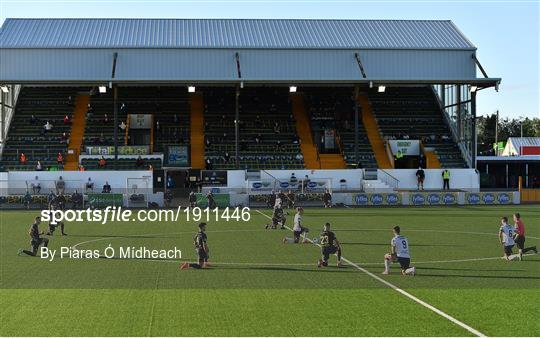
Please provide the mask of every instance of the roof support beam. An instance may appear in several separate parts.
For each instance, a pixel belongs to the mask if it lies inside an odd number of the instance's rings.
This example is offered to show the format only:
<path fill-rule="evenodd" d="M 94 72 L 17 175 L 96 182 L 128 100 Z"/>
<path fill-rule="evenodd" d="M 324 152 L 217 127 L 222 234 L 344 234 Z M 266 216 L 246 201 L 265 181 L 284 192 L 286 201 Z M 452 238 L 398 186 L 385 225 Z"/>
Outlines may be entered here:
<path fill-rule="evenodd" d="M 477 58 L 476 57 L 476 56 L 473 52 L 472 56 L 472 60 L 473 59 L 485 78 L 489 78 L 489 77 L 484 69 Z"/>
<path fill-rule="evenodd" d="M 241 72 L 240 59 L 238 51 L 237 53 L 236 51 L 235 55 L 237 70 L 237 74 L 239 79 L 243 78 L 242 77 Z"/>
<path fill-rule="evenodd" d="M 115 77 L 116 67 L 118 54 L 116 51 L 113 55 L 113 61 L 111 77 L 113 80 Z"/>
<path fill-rule="evenodd" d="M 356 52 L 354 55 L 363 78 L 365 78 L 367 77 L 365 72 L 364 69 L 363 65 L 360 58 L 359 52 Z"/>

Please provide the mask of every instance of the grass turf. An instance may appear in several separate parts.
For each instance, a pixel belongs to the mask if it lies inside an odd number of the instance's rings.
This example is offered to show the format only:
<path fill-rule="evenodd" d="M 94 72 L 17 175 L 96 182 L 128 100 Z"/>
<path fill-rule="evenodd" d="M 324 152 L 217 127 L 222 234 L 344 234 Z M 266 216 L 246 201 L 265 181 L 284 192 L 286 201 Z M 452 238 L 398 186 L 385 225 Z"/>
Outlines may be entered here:
<path fill-rule="evenodd" d="M 36 258 L 16 256 L 17 248 L 28 246 L 27 228 L 36 212 L 0 211 L 0 335 L 37 336 L 108 335 L 294 335 L 298 336 L 339 335 L 440 335 L 444 336 L 471 335 L 467 331 L 403 296 L 353 267 L 316 269 L 319 249 L 312 245 L 283 245 L 281 239 L 290 232 L 262 229 L 269 219 L 253 210 L 251 222 L 209 222 L 208 232 L 212 269 L 180 271 L 176 260 L 58 259 L 50 262 Z M 385 279 L 463 322 L 488 335 L 540 336 L 540 328 L 536 317 L 539 310 L 538 285 L 540 278 L 540 256 L 529 256 L 522 262 L 507 262 L 500 259 L 502 253 L 497 237 L 500 216 L 520 211 L 527 227 L 527 245 L 540 245 L 540 208 L 536 206 L 336 209 L 307 209 L 303 221 L 313 230 L 309 237 L 315 237 L 325 221 L 331 222 L 338 238 L 342 243 L 345 257 L 375 273 L 382 271 L 381 258 L 388 251 L 392 224 L 401 224 L 403 234 L 409 238 L 413 260 L 419 275 L 413 278 L 399 276 L 397 266 Z M 53 249 L 77 244 L 80 249 L 103 249 L 108 246 L 142 246 L 158 249 L 181 248 L 186 259 L 195 259 L 191 241 L 196 228 L 193 223 L 73 223 L 66 226 L 67 237 L 52 236 L 50 245 Z"/>

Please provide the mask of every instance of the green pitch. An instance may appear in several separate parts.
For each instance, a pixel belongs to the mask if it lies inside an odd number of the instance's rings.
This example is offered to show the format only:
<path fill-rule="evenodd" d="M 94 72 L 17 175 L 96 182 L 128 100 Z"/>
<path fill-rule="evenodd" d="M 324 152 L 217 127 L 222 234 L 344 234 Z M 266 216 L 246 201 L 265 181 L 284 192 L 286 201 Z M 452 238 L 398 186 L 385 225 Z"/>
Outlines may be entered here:
<path fill-rule="evenodd" d="M 263 229 L 270 220 L 252 209 L 250 222 L 208 222 L 211 269 L 205 270 L 178 270 L 180 260 L 116 259 L 56 259 L 50 262 L 42 259 L 17 255 L 17 248 L 29 246 L 27 230 L 37 211 L 0 211 L 0 336 L 104 336 L 119 335 L 260 336 L 350 336 L 470 336 L 471 332 L 405 296 L 354 266 L 334 267 L 335 257 L 331 256 L 330 267 L 318 270 L 319 248 L 311 244 L 297 245 L 281 243 L 284 236 L 292 236 L 289 231 Z M 507 336 L 540 336 L 539 309 L 540 255 L 526 256 L 524 261 L 507 262 L 501 259 L 502 251 L 497 238 L 500 217 L 519 211 L 527 227 L 527 245 L 540 245 L 540 206 L 494 206 L 484 207 L 327 209 L 305 209 L 304 222 L 311 230 L 310 238 L 316 237 L 325 222 L 330 222 L 343 247 L 344 257 L 440 311 L 486 335 Z M 144 246 L 153 249 L 169 249 L 175 246 L 183 251 L 184 260 L 192 261 L 196 258 L 191 239 L 196 231 L 195 223 L 128 223 L 70 223 L 66 225 L 67 237 L 61 237 L 58 230 L 50 239 L 50 249 L 66 246 L 103 251 L 107 247 Z M 395 264 L 389 276 L 381 276 L 383 255 L 388 252 L 392 226 L 397 224 L 409 239 L 413 263 L 417 268 L 417 277 L 403 277 Z M 271 210 L 260 210 L 268 216 Z M 287 219 L 291 225 L 292 213 Z"/>

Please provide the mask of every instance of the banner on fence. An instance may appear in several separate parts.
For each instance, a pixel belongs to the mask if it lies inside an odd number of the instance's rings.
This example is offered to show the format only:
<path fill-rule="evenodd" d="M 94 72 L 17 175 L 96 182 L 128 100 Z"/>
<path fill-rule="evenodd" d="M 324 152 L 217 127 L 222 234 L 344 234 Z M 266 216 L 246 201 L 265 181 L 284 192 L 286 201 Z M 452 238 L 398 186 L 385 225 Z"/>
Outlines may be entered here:
<path fill-rule="evenodd" d="M 409 205 L 452 205 L 458 203 L 458 193 L 454 192 L 435 192 L 431 193 L 427 192 L 415 192 L 409 194 Z"/>
<path fill-rule="evenodd" d="M 469 204 L 473 205 L 478 204 L 484 205 L 501 204 L 513 204 L 513 192 L 482 192 L 480 193 L 465 193 L 465 204 Z"/>
<path fill-rule="evenodd" d="M 354 203 L 357 205 L 363 206 L 390 205 L 401 205 L 401 193 L 361 193 L 354 196 Z"/>
<path fill-rule="evenodd" d="M 214 195 L 214 200 L 216 203 L 217 207 L 221 208 L 225 208 L 230 206 L 230 194 L 226 193 L 221 194 L 217 193 L 212 195 Z M 201 193 L 196 193 L 197 201 L 197 206 L 201 208 L 205 208 L 208 207 L 208 201 L 206 195 Z"/>
<path fill-rule="evenodd" d="M 105 193 L 107 194 L 95 193 L 87 193 L 88 199 L 88 205 L 92 208 L 104 208 L 108 206 L 116 206 L 118 207 L 123 205 L 123 194 Z"/>

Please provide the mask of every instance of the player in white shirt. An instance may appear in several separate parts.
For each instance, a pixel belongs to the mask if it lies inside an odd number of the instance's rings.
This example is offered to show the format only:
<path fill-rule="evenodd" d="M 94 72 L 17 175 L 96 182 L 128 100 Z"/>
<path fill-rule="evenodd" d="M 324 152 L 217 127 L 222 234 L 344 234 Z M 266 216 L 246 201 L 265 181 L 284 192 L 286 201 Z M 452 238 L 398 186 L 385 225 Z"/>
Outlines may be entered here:
<path fill-rule="evenodd" d="M 391 252 L 384 255 L 384 259 L 385 269 L 381 274 L 389 274 L 390 262 L 399 262 L 401 269 L 403 275 L 409 275 L 414 276 L 416 273 L 416 268 L 410 266 L 410 257 L 408 239 L 405 237 L 400 235 L 400 227 L 396 225 L 393 229 L 394 236 L 391 241 Z"/>
<path fill-rule="evenodd" d="M 294 222 L 293 229 L 294 236 L 293 238 L 287 237 L 284 238 L 283 242 L 286 243 L 306 243 L 310 242 L 306 239 L 306 235 L 309 231 L 309 229 L 303 226 L 303 221 L 302 216 L 303 212 L 303 208 L 299 207 L 297 208 L 296 209 L 296 213 L 294 218 Z M 299 240 L 302 235 L 302 241 Z"/>
<path fill-rule="evenodd" d="M 508 217 L 501 217 L 501 226 L 499 230 L 499 240 L 503 247 L 504 254 L 503 259 L 510 260 L 519 259 L 519 254 L 513 254 L 512 250 L 515 244 L 514 238 L 515 234 L 515 228 L 508 224 Z"/>

